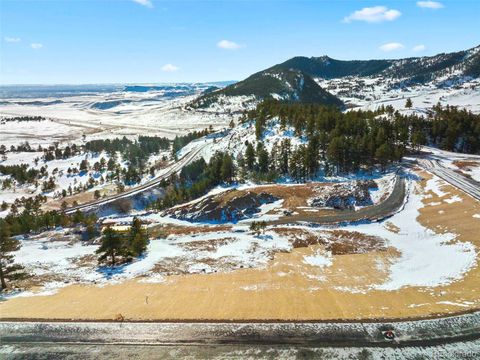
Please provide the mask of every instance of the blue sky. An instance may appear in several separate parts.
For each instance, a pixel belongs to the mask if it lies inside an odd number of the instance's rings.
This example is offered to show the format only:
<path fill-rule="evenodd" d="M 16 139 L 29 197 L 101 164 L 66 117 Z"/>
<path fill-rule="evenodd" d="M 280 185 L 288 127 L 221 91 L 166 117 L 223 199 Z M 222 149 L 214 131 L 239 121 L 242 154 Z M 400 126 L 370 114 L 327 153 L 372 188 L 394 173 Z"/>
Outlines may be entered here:
<path fill-rule="evenodd" d="M 410 1 L 312 0 L 308 1 L 266 0 L 183 1 L 143 0 L 60 0 L 54 1 L 32 0 L 0 0 L 0 84 L 143 83 L 238 80 L 258 71 L 297 55 L 312 56 L 328 55 L 340 59 L 394 58 L 425 55 L 466 49 L 480 44 L 480 0 Z"/>

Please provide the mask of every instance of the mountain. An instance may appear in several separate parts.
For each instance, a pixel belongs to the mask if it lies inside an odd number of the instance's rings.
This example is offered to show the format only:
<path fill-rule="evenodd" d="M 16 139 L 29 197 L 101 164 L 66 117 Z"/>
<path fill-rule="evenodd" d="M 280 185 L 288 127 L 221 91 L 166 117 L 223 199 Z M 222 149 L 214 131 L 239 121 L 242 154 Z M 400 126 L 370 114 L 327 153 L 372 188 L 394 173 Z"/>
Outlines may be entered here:
<path fill-rule="evenodd" d="M 376 77 L 381 76 L 393 79 L 402 79 L 405 83 L 412 84 L 423 84 L 441 77 L 452 77 L 467 76 L 476 77 L 480 76 L 480 46 L 468 50 L 450 53 L 444 53 L 428 57 L 417 57 L 395 60 L 358 60 L 346 61 L 333 59 L 327 56 L 317 57 L 295 57 L 273 67 L 268 70 L 295 69 L 303 72 L 314 78 L 331 79 L 341 78 L 350 76 L 363 77 Z"/>
<path fill-rule="evenodd" d="M 244 80 L 221 89 L 203 94 L 191 103 L 191 107 L 207 109 L 211 111 L 236 111 L 252 107 L 260 100 L 270 96 L 283 101 L 324 104 L 345 108 L 365 107 L 374 109 L 379 106 L 389 104 L 398 109 L 403 109 L 407 97 L 415 98 L 415 109 L 420 112 L 437 102 L 450 103 L 467 107 L 473 111 L 478 111 L 478 100 L 480 96 L 480 46 L 467 50 L 424 57 L 414 57 L 402 59 L 360 60 L 337 60 L 327 56 L 315 57 L 306 57 L 298 56 L 254 74 Z"/>
<path fill-rule="evenodd" d="M 280 100 L 307 103 L 316 103 L 341 107 L 343 106 L 342 101 L 318 85 L 311 76 L 307 75 L 305 72 L 294 69 L 282 69 L 272 69 L 256 73 L 244 80 L 216 91 L 205 94 L 196 99 L 192 105 L 199 108 L 207 107 L 216 102 L 223 97 L 231 98 L 236 97 L 247 97 L 247 100 L 254 101 L 269 97 L 273 97 Z"/>

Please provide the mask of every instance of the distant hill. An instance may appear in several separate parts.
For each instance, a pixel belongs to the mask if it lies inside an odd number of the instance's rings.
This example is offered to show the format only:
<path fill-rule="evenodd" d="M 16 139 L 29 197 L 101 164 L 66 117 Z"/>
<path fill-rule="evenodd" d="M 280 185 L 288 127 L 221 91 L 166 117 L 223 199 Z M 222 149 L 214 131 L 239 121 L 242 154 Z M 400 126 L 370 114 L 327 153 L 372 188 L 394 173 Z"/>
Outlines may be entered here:
<path fill-rule="evenodd" d="M 353 76 L 363 77 L 382 76 L 394 79 L 402 79 L 411 83 L 425 83 L 442 76 L 469 76 L 476 77 L 480 76 L 480 46 L 468 50 L 450 53 L 444 53 L 428 57 L 417 57 L 395 60 L 356 60 L 346 61 L 333 59 L 327 56 L 317 57 L 295 57 L 273 67 L 269 69 L 295 69 L 303 72 L 314 78 L 331 79 Z"/>
<path fill-rule="evenodd" d="M 372 94 L 373 87 L 380 88 L 384 96 L 390 90 L 426 84 L 434 88 L 441 88 L 461 84 L 469 79 L 480 77 L 480 46 L 471 49 L 457 52 L 439 54 L 434 56 L 399 59 L 367 60 L 338 60 L 325 56 L 311 58 L 298 56 L 254 74 L 244 80 L 221 89 L 205 93 L 191 103 L 194 108 L 207 108 L 212 106 L 217 109 L 226 109 L 233 104 L 239 109 L 249 106 L 256 101 L 269 97 L 290 102 L 315 103 L 343 107 L 352 105 L 351 98 L 362 101 L 379 95 Z M 344 79 L 344 84 L 331 84 L 339 79 Z M 374 82 L 365 83 L 366 78 L 374 78 Z M 344 104 L 347 98 L 351 99 Z"/>
<path fill-rule="evenodd" d="M 252 97 L 259 100 L 268 97 L 273 97 L 280 100 L 307 103 L 316 103 L 341 107 L 343 106 L 342 101 L 319 86 L 312 78 L 312 77 L 301 71 L 293 69 L 271 69 L 256 73 L 244 80 L 226 87 L 222 89 L 205 94 L 199 97 L 192 105 L 195 107 L 207 107 L 218 100 L 220 96 L 231 97 L 237 97 L 241 96 Z"/>

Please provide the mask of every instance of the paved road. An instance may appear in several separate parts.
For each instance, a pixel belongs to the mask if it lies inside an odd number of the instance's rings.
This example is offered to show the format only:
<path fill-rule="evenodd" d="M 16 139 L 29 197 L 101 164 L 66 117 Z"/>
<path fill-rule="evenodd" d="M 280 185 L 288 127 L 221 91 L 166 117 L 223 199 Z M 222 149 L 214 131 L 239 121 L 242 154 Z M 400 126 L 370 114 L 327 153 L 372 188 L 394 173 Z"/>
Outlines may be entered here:
<path fill-rule="evenodd" d="M 429 158 L 421 158 L 423 159 L 418 159 L 418 163 L 426 170 L 431 173 L 439 177 L 454 186 L 471 196 L 480 201 L 480 183 L 472 179 L 470 179 L 456 172 L 451 169 L 444 166 L 438 160 Z"/>
<path fill-rule="evenodd" d="M 356 210 L 339 210 L 334 214 L 330 215 L 320 216 L 314 214 L 294 215 L 282 218 L 271 223 L 276 224 L 285 224 L 299 222 L 306 222 L 320 224 L 334 224 L 348 222 L 357 222 L 365 220 L 374 221 L 379 221 L 388 217 L 389 217 L 398 211 L 404 205 L 406 194 L 406 187 L 405 180 L 402 176 L 397 174 L 395 184 L 392 192 L 386 200 L 377 205 L 370 206 Z"/>
<path fill-rule="evenodd" d="M 154 179 L 149 181 L 144 184 L 137 186 L 122 193 L 114 195 L 91 202 L 68 208 L 65 212 L 67 214 L 72 214 L 78 210 L 83 211 L 91 210 L 119 199 L 126 198 L 133 196 L 156 187 L 159 185 L 162 180 L 167 179 L 173 174 L 178 172 L 185 166 L 191 163 L 196 157 L 209 143 L 207 142 L 203 145 L 199 146 L 185 155 L 175 163 L 170 166 L 159 176 Z"/>
<path fill-rule="evenodd" d="M 0 357 L 4 360 L 93 360 L 104 359 L 113 360 L 151 359 L 174 360 L 188 359 L 209 360 L 236 360 L 255 359 L 276 360 L 280 359 L 355 360 L 391 359 L 400 360 L 408 359 L 413 360 L 478 360 L 480 355 L 480 340 L 475 340 L 428 346 L 374 347 L 352 347 L 285 345 L 216 345 L 190 344 L 160 345 L 89 344 L 69 343 L 9 344 L 0 349 Z"/>
<path fill-rule="evenodd" d="M 194 354 L 205 355 L 205 346 L 228 346 L 232 348 L 246 346 L 298 346 L 315 347 L 392 348 L 441 346 L 447 344 L 477 342 L 476 351 L 480 351 L 478 340 L 480 336 L 480 312 L 448 317 L 424 320 L 361 322 L 308 322 L 272 323 L 158 323 L 46 322 L 0 322 L 0 336 L 2 347 L 15 346 L 19 352 L 35 350 L 44 354 L 50 346 L 53 352 L 67 351 L 72 344 L 84 346 L 88 351 L 92 351 L 92 346 L 111 346 L 110 353 L 118 346 L 136 346 L 145 351 L 148 346 L 159 345 L 174 348 L 178 346 L 191 346 L 190 357 Z M 387 330 L 392 330 L 395 335 L 395 341 L 386 340 L 383 332 Z"/>

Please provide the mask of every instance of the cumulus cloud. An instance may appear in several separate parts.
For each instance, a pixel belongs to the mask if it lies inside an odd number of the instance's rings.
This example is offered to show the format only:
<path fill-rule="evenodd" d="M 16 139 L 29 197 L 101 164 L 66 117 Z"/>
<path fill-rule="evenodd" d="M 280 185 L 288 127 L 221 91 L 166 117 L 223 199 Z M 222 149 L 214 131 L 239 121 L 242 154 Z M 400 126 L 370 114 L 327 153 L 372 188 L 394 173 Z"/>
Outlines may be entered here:
<path fill-rule="evenodd" d="M 175 72 L 179 70 L 179 67 L 176 66 L 172 64 L 164 64 L 166 65 L 162 66 L 161 70 L 165 72 Z"/>
<path fill-rule="evenodd" d="M 153 8 L 153 3 L 149 0 L 132 0 L 135 2 L 139 4 L 149 8 Z"/>
<path fill-rule="evenodd" d="M 394 9 L 390 9 L 384 6 L 377 6 L 373 7 L 366 7 L 360 10 L 354 12 L 348 16 L 343 19 L 343 22 L 349 23 L 353 21 L 362 21 L 370 23 L 378 23 L 386 21 L 392 21 L 396 19 L 401 16 L 401 12 Z"/>
<path fill-rule="evenodd" d="M 243 46 L 232 41 L 226 40 L 222 40 L 217 43 L 217 47 L 222 49 L 231 50 L 236 50 L 242 47 Z"/>
<path fill-rule="evenodd" d="M 39 43 L 31 43 L 30 46 L 32 49 L 41 49 L 43 46 L 43 44 Z"/>
<path fill-rule="evenodd" d="M 388 52 L 403 49 L 404 47 L 404 45 L 400 43 L 396 42 L 392 42 L 390 43 L 386 43 L 379 47 L 379 49 L 385 52 Z"/>
<path fill-rule="evenodd" d="M 444 6 L 442 3 L 434 1 L 418 1 L 417 4 L 417 6 L 422 8 L 437 9 L 444 8 Z"/>
<path fill-rule="evenodd" d="M 414 46 L 412 50 L 415 52 L 421 52 L 425 50 L 426 48 L 426 46 L 422 44 L 420 44 L 415 46 Z"/>
<path fill-rule="evenodd" d="M 5 37 L 4 40 L 5 42 L 12 43 L 17 43 L 21 41 L 21 39 L 20 38 L 10 37 Z"/>

